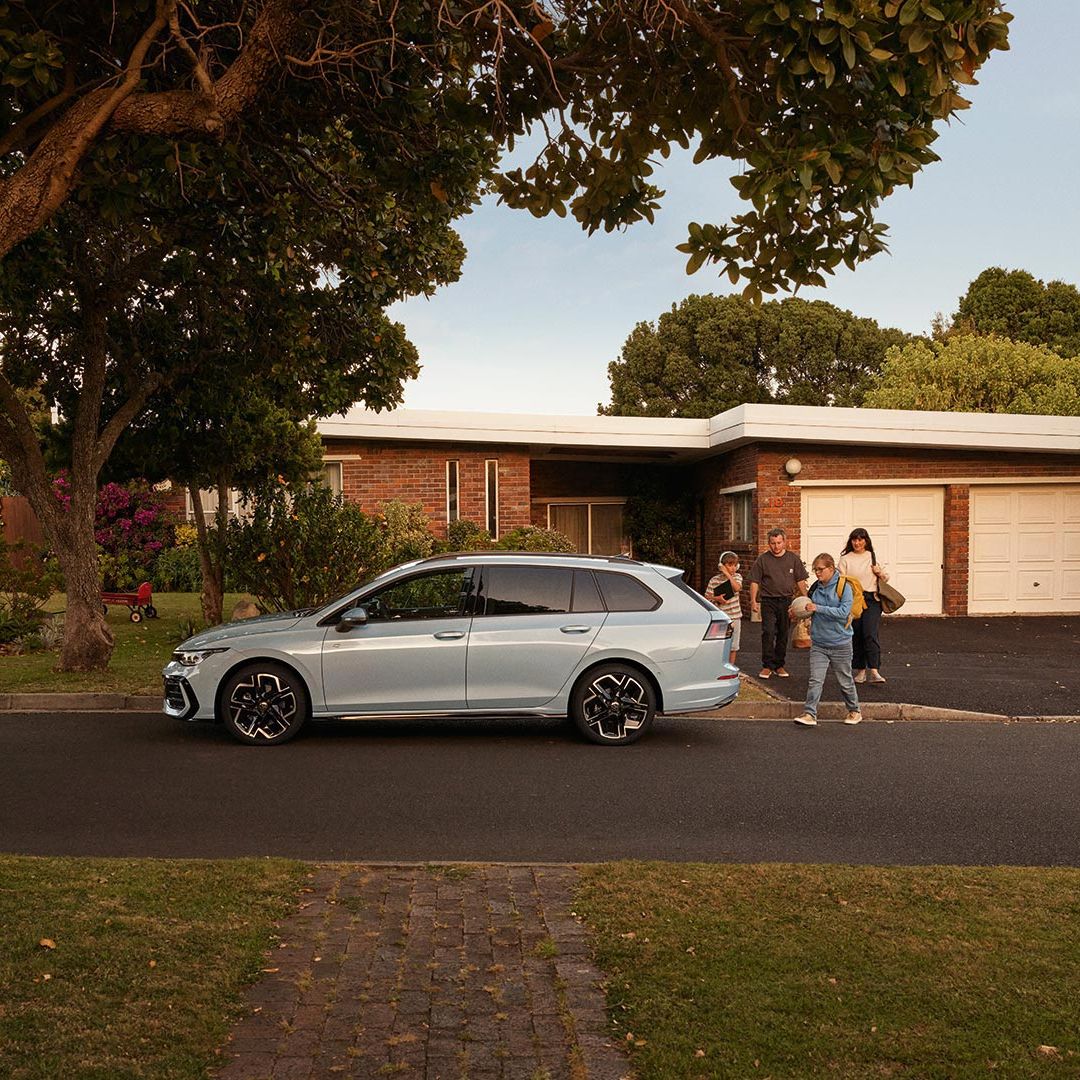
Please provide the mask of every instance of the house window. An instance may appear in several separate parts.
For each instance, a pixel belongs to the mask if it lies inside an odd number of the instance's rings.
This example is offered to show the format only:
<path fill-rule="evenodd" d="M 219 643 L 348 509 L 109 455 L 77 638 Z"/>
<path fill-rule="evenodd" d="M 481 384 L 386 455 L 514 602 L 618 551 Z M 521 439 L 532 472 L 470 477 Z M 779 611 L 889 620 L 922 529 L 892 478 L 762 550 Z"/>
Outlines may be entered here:
<path fill-rule="evenodd" d="M 752 491 L 736 492 L 728 497 L 731 504 L 731 539 L 735 542 L 741 542 L 748 543 L 752 541 L 753 518 L 752 513 Z"/>
<path fill-rule="evenodd" d="M 618 555 L 622 551 L 623 531 L 623 504 L 618 502 L 551 503 L 548 508 L 548 527 L 565 534 L 579 553 Z"/>
<path fill-rule="evenodd" d="M 459 504 L 459 461 L 449 459 L 446 463 L 446 519 L 448 524 L 459 520 L 460 515 Z"/>
<path fill-rule="evenodd" d="M 498 499 L 498 459 L 487 459 L 485 463 L 485 517 L 486 529 L 493 539 L 497 539 L 499 526 Z"/>
<path fill-rule="evenodd" d="M 200 489 L 199 494 L 204 521 L 209 525 L 214 524 L 219 503 L 218 494 L 218 489 Z M 227 504 L 227 514 L 230 519 L 240 516 L 240 495 L 235 489 L 229 489 Z M 189 522 L 194 521 L 195 513 L 190 489 L 186 493 L 186 518 Z"/>
<path fill-rule="evenodd" d="M 329 461 L 324 461 L 322 468 L 322 481 L 328 487 L 335 496 L 341 496 L 343 491 L 343 467 L 341 462 Z"/>

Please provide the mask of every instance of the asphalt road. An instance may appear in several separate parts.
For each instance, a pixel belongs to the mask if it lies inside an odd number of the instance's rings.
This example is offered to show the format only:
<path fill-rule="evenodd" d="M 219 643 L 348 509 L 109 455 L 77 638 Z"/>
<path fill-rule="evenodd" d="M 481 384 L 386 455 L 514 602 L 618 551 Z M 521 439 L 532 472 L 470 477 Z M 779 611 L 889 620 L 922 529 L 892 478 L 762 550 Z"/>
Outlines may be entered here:
<path fill-rule="evenodd" d="M 816 730 L 763 721 L 661 720 L 643 741 L 629 748 L 596 747 L 582 742 L 568 725 L 555 722 L 342 723 L 311 728 L 288 746 L 244 748 L 212 725 L 184 725 L 154 714 L 0 715 L 0 852 L 47 855 L 202 857 L 277 855 L 323 860 L 389 861 L 438 860 L 582 861 L 634 858 L 681 860 L 1080 865 L 1080 724 L 908 723 L 821 724 Z"/>

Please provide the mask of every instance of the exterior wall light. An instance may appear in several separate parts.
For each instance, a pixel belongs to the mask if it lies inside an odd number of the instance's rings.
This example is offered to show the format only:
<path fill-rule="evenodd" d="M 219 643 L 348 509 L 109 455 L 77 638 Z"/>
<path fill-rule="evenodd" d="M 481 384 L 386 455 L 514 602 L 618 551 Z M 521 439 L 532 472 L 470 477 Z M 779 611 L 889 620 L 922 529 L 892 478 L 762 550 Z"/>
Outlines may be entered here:
<path fill-rule="evenodd" d="M 802 468 L 802 464 L 798 459 L 793 457 L 786 461 L 784 468 L 788 476 L 793 478 L 801 472 Z"/>

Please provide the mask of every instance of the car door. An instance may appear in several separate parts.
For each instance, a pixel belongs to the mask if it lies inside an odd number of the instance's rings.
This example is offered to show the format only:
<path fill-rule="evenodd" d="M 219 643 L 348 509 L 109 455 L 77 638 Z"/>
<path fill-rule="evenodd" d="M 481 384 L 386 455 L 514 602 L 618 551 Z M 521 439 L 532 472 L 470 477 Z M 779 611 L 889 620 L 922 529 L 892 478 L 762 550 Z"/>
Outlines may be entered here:
<path fill-rule="evenodd" d="M 483 566 L 468 648 L 467 696 L 469 709 L 527 708 L 543 706 L 558 694 L 591 645 L 606 616 L 591 572 L 562 567 L 497 564 Z"/>
<path fill-rule="evenodd" d="M 466 613 L 473 572 L 472 567 L 452 567 L 428 571 L 397 580 L 358 601 L 368 612 L 368 622 L 345 630 L 333 625 L 326 628 L 322 650 L 322 671 L 326 709 L 334 714 L 464 710 L 466 706 L 465 675 L 470 618 Z"/>

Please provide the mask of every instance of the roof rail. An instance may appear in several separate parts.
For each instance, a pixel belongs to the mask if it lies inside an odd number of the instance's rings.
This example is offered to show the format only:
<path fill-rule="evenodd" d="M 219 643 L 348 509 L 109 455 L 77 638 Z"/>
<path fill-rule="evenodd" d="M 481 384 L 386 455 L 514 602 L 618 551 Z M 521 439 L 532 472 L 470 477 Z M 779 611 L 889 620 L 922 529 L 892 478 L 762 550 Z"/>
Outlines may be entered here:
<path fill-rule="evenodd" d="M 609 555 L 498 549 L 449 552 L 431 556 L 419 561 L 428 562 L 447 559 L 470 558 L 498 558 L 510 556 L 541 558 L 592 560 L 600 562 L 615 562 L 634 565 L 645 565 L 643 561 L 620 555 L 616 556 Z"/>

